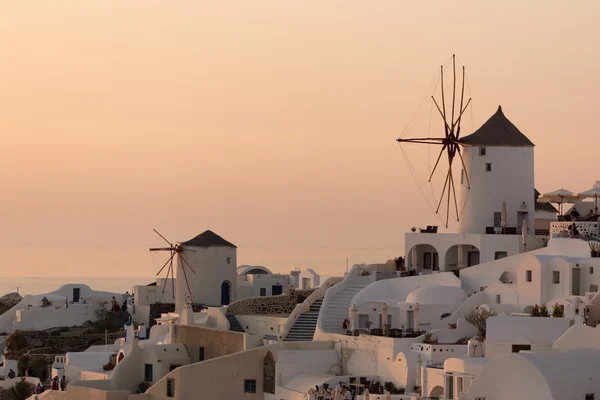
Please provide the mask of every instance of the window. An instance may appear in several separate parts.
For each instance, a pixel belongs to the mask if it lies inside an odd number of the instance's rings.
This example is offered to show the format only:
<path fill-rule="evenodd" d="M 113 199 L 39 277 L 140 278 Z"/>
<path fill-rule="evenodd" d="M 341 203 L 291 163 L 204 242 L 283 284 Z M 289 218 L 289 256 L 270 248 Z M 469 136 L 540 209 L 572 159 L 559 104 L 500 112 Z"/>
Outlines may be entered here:
<path fill-rule="evenodd" d="M 494 227 L 497 228 L 501 228 L 502 215 L 501 212 L 494 212 Z"/>
<path fill-rule="evenodd" d="M 168 378 L 167 381 L 167 397 L 176 397 L 174 396 L 175 388 L 175 384 L 174 379 L 170 378 Z"/>
<path fill-rule="evenodd" d="M 491 172 L 492 168 L 492 164 L 490 163 L 486 163 L 485 167 L 485 171 L 487 172 Z"/>
<path fill-rule="evenodd" d="M 204 346 L 200 346 L 199 349 L 199 361 L 204 361 L 205 359 L 205 348 Z"/>
<path fill-rule="evenodd" d="M 227 264 L 231 264 L 231 257 L 227 257 Z"/>
<path fill-rule="evenodd" d="M 151 364 L 145 364 L 144 367 L 144 381 L 147 382 L 153 382 L 153 365 Z"/>
<path fill-rule="evenodd" d="M 256 393 L 256 380 L 246 380 L 248 379 L 244 380 L 244 393 Z"/>
<path fill-rule="evenodd" d="M 558 271 L 553 271 L 553 284 L 559 284 L 560 282 L 560 272 Z"/>
<path fill-rule="evenodd" d="M 531 345 L 515 344 L 513 345 L 512 346 L 512 353 L 518 353 L 521 351 L 530 351 L 531 349 Z"/>
<path fill-rule="evenodd" d="M 507 252 L 505 251 L 496 251 L 495 254 L 495 260 L 500 260 L 498 259 L 506 258 L 507 256 Z"/>
<path fill-rule="evenodd" d="M 498 294 L 495 296 L 496 304 L 500 304 L 501 302 L 501 295 Z"/>
<path fill-rule="evenodd" d="M 266 296 L 266 288 L 260 288 L 260 296 Z"/>
<path fill-rule="evenodd" d="M 532 282 L 532 270 L 526 270 L 526 282 Z"/>
<path fill-rule="evenodd" d="M 593 394 L 586 394 L 585 396 L 585 400 L 595 400 L 595 394 L 591 393 Z"/>
<path fill-rule="evenodd" d="M 590 286 L 590 292 L 598 292 L 598 285 L 592 284 Z"/>
<path fill-rule="evenodd" d="M 169 370 L 170 372 L 181 366 L 180 364 L 171 364 L 169 368 Z"/>
<path fill-rule="evenodd" d="M 593 274 L 594 272 L 594 267 L 589 267 L 589 274 Z"/>
<path fill-rule="evenodd" d="M 486 147 L 480 147 L 479 150 L 479 155 L 481 156 L 485 156 L 486 154 Z"/>
<path fill-rule="evenodd" d="M 464 184 L 464 169 L 461 169 L 461 174 L 460 183 L 463 184 Z"/>
<path fill-rule="evenodd" d="M 480 292 L 483 292 L 484 291 L 486 287 L 485 286 L 481 286 L 480 288 Z"/>

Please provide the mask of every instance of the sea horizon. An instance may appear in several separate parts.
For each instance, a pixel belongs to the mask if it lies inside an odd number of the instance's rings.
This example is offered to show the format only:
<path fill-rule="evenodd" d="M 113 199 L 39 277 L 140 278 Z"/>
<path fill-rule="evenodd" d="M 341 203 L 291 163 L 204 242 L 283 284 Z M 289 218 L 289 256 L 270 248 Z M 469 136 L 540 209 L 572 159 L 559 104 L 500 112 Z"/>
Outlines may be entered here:
<path fill-rule="evenodd" d="M 132 293 L 133 286 L 138 285 L 146 285 L 156 281 L 156 277 L 80 277 L 74 276 L 64 277 L 60 276 L 56 277 L 52 276 L 44 277 L 39 276 L 37 277 L 16 277 L 0 278 L 0 296 L 17 291 L 17 287 L 19 287 L 18 291 L 21 296 L 39 294 L 51 292 L 58 289 L 63 285 L 68 284 L 83 284 L 87 285 L 94 290 L 126 293 L 126 291 Z"/>

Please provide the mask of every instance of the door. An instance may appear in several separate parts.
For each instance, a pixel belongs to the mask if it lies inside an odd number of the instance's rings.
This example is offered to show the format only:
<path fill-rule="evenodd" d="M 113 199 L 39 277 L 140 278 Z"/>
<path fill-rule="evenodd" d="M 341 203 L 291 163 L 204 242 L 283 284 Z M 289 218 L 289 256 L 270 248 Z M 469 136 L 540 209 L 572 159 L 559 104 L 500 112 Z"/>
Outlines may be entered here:
<path fill-rule="evenodd" d="M 581 268 L 573 268 L 572 271 L 572 295 L 576 296 L 580 295 L 580 276 Z"/>
<path fill-rule="evenodd" d="M 409 329 L 414 329 L 414 310 L 407 310 L 406 319 L 406 328 Z"/>
<path fill-rule="evenodd" d="M 439 256 L 437 252 L 434 252 L 433 255 L 433 270 L 435 271 L 439 271 Z"/>
<path fill-rule="evenodd" d="M 302 289 L 305 290 L 310 289 L 310 278 L 302 278 Z"/>
<path fill-rule="evenodd" d="M 423 265 L 424 269 L 431 269 L 432 267 L 432 253 L 430 252 L 427 252 L 423 253 Z"/>
<path fill-rule="evenodd" d="M 222 283 L 221 290 L 221 305 L 229 305 L 230 301 L 230 282 L 226 281 Z"/>
<path fill-rule="evenodd" d="M 366 326 L 369 319 L 369 316 L 367 315 L 359 315 L 358 322 L 358 328 L 361 329 L 366 329 Z"/>
<path fill-rule="evenodd" d="M 282 285 L 272 285 L 272 294 L 273 296 L 277 295 L 281 295 L 283 293 L 283 289 Z"/>
<path fill-rule="evenodd" d="M 523 220 L 525 220 L 527 218 L 528 214 L 527 212 L 518 212 L 517 215 L 517 231 L 520 235 L 522 232 Z"/>
<path fill-rule="evenodd" d="M 266 288 L 260 288 L 260 296 L 262 297 L 266 296 Z"/>
<path fill-rule="evenodd" d="M 470 267 L 476 265 L 478 265 L 480 262 L 480 255 L 479 251 L 469 251 L 468 254 L 468 265 L 466 266 Z"/>
<path fill-rule="evenodd" d="M 80 288 L 73 288 L 73 303 L 78 303 L 80 298 Z"/>
<path fill-rule="evenodd" d="M 144 378 L 145 382 L 153 382 L 153 368 L 152 364 L 145 364 L 144 367 Z"/>

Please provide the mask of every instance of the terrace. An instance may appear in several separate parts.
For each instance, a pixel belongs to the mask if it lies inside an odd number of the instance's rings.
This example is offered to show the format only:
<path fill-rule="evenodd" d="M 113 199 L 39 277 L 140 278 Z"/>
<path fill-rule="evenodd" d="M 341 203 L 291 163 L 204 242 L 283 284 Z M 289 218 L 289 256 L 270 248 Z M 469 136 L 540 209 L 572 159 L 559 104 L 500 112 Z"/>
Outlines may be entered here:
<path fill-rule="evenodd" d="M 600 236 L 599 221 L 559 221 L 550 223 L 550 235 L 552 238 L 559 237 L 571 237 L 578 238 L 592 236 Z M 573 227 L 575 227 L 578 234 L 573 234 Z"/>

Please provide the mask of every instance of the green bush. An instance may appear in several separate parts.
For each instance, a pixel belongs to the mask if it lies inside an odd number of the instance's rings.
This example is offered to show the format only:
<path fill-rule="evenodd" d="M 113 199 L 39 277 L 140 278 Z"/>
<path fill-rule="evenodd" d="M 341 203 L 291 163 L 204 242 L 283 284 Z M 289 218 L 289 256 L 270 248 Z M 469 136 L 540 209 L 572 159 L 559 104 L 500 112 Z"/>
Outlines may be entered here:
<path fill-rule="evenodd" d="M 20 376 L 26 376 L 26 371 L 29 366 L 29 357 L 26 355 L 24 355 L 19 358 L 17 365 L 17 374 Z"/>
<path fill-rule="evenodd" d="M 564 317 L 564 309 L 557 303 L 554 304 L 552 312 L 552 317 L 556 318 L 560 318 Z"/>
<path fill-rule="evenodd" d="M 487 319 L 491 316 L 495 316 L 497 313 L 484 309 L 476 309 L 465 315 L 465 320 L 476 328 L 480 337 L 485 338 L 486 334 L 487 323 Z"/>
<path fill-rule="evenodd" d="M 20 381 L 9 390 L 10 393 L 9 398 L 12 400 L 25 400 L 29 398 L 33 394 L 34 388 L 33 386 L 25 381 Z"/>
<path fill-rule="evenodd" d="M 47 365 L 45 360 L 41 358 L 34 358 L 30 363 L 30 367 L 32 368 L 34 376 L 38 378 L 43 382 L 46 382 L 48 379 L 48 370 Z"/>
<path fill-rule="evenodd" d="M 28 344 L 27 339 L 23 331 L 16 331 L 7 337 L 5 344 L 5 355 L 7 359 L 11 359 L 16 360 L 24 353 L 26 349 Z"/>

